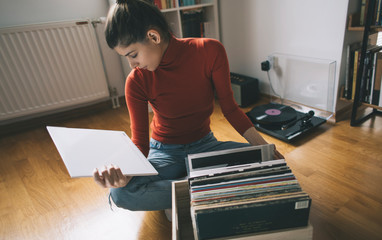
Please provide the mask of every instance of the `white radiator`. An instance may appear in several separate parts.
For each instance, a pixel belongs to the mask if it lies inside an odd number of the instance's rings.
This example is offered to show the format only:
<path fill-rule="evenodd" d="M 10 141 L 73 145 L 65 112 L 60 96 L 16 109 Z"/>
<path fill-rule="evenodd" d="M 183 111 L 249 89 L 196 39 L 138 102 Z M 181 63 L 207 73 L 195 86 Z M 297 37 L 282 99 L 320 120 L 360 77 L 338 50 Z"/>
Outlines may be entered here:
<path fill-rule="evenodd" d="M 0 29 L 0 122 L 16 118 L 49 112 L 54 110 L 71 108 L 109 98 L 109 91 L 95 32 L 91 22 L 83 21 L 81 22 L 61 22 L 32 25 Z"/>

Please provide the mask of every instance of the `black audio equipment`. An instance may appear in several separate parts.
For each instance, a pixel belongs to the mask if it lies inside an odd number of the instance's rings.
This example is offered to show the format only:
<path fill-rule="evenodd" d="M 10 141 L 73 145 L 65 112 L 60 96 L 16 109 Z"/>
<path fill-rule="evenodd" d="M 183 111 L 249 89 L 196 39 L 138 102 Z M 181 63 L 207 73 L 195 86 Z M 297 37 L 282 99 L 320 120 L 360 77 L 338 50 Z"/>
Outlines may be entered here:
<path fill-rule="evenodd" d="M 315 113 L 312 110 L 307 113 L 300 112 L 289 106 L 273 103 L 269 103 L 271 104 L 267 104 L 254 107 L 252 110 L 246 113 L 254 125 L 256 129 L 284 141 L 289 142 L 306 133 L 326 122 L 326 119 L 319 117 L 314 116 Z"/>
<path fill-rule="evenodd" d="M 284 130 L 285 130 L 290 127 L 291 127 L 297 123 L 298 121 L 302 121 L 303 124 L 307 124 L 311 119 L 314 115 L 314 111 L 310 110 L 312 111 L 310 111 L 302 116 L 302 117 L 292 121 L 292 122 L 282 125 L 281 129 Z"/>
<path fill-rule="evenodd" d="M 240 107 L 245 107 L 250 105 L 254 103 L 260 98 L 259 89 L 259 83 L 258 79 L 257 79 L 239 74 L 235 73 L 231 73 L 230 75 L 231 79 L 231 86 L 233 91 L 234 97 L 235 100 Z"/>

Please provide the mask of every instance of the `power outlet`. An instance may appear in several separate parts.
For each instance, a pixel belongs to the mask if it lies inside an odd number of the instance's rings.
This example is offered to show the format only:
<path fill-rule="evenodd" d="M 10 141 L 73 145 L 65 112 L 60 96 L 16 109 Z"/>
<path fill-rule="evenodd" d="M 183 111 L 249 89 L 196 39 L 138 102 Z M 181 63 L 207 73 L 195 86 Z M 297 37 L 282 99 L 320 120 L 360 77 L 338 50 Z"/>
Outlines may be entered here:
<path fill-rule="evenodd" d="M 269 68 L 272 68 L 274 65 L 274 56 L 269 56 L 268 55 L 267 60 L 269 63 Z"/>
<path fill-rule="evenodd" d="M 270 63 L 267 59 L 266 61 L 261 62 L 261 70 L 264 71 L 269 71 L 270 69 Z"/>

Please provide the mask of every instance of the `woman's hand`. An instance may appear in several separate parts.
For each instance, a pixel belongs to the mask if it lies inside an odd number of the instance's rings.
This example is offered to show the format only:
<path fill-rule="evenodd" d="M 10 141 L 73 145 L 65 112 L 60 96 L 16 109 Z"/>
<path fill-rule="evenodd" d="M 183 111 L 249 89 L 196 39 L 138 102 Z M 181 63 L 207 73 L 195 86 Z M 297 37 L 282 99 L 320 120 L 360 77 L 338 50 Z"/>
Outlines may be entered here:
<path fill-rule="evenodd" d="M 265 140 L 258 132 L 255 128 L 256 127 L 250 127 L 243 135 L 243 136 L 250 144 L 255 146 L 258 145 L 268 144 Z M 283 155 L 275 149 L 274 154 L 274 158 L 277 159 L 285 159 Z"/>
<path fill-rule="evenodd" d="M 93 173 L 93 177 L 96 183 L 102 187 L 107 188 L 118 188 L 126 186 L 131 179 L 132 177 L 127 176 L 123 175 L 123 174 L 120 168 L 112 165 L 111 166 L 105 167 L 100 173 L 98 169 L 95 169 Z"/>
<path fill-rule="evenodd" d="M 275 149 L 274 153 L 276 161 L 278 159 L 285 159 L 283 155 L 277 150 Z"/>

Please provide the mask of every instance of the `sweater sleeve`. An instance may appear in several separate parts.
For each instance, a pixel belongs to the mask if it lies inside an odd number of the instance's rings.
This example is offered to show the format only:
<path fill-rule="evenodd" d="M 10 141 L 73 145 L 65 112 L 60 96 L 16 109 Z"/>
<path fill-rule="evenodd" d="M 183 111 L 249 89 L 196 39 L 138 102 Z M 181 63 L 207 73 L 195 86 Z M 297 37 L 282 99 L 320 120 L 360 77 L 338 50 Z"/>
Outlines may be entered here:
<path fill-rule="evenodd" d="M 139 148 L 142 153 L 147 157 L 149 152 L 149 125 L 148 106 L 148 102 L 145 96 L 143 87 L 138 84 L 137 78 L 142 77 L 134 69 L 129 75 L 126 80 L 125 91 L 125 95 L 127 106 L 129 113 L 130 117 L 131 139 L 135 145 Z"/>
<path fill-rule="evenodd" d="M 253 126 L 252 122 L 249 119 L 244 113 L 238 106 L 234 99 L 230 79 L 230 72 L 229 67 L 228 60 L 225 49 L 221 43 L 215 40 L 211 40 L 205 44 L 207 44 L 207 53 L 210 58 L 209 61 L 211 65 L 212 71 L 212 78 L 216 91 L 222 111 L 225 117 L 235 129 L 239 134 L 243 135 L 246 130 Z"/>

